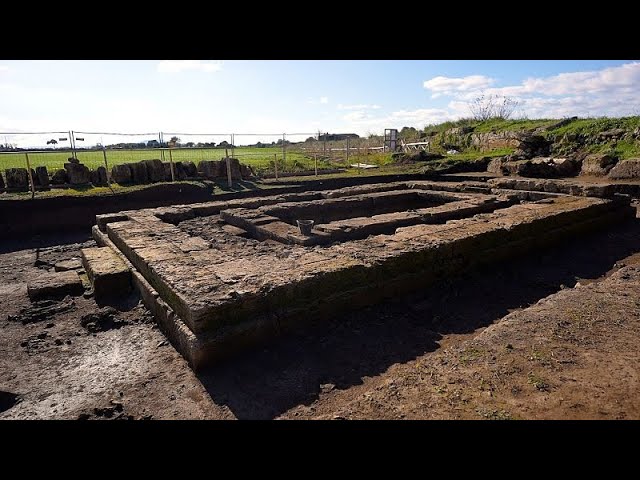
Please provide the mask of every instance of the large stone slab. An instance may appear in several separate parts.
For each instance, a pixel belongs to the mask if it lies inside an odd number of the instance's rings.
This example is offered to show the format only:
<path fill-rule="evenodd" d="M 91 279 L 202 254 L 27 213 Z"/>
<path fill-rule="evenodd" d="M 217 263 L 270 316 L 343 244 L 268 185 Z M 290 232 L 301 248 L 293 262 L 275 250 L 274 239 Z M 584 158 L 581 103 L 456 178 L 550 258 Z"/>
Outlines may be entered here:
<path fill-rule="evenodd" d="M 640 159 L 635 158 L 621 161 L 612 168 L 607 176 L 612 179 L 640 179 Z"/>
<path fill-rule="evenodd" d="M 153 159 L 151 160 L 145 160 L 142 162 L 146 165 L 147 171 L 147 176 L 149 181 L 153 183 L 164 181 L 165 174 L 163 164 L 161 160 L 157 159 Z"/>
<path fill-rule="evenodd" d="M 75 185 L 82 185 L 90 183 L 90 172 L 88 168 L 84 165 L 80 163 L 71 162 L 63 164 L 67 173 L 70 184 Z"/>
<path fill-rule="evenodd" d="M 117 299 L 127 296 L 131 290 L 131 273 L 129 267 L 117 256 L 113 250 L 107 247 L 93 247 L 81 249 L 82 262 L 90 281 L 93 285 L 96 301 L 101 302 L 111 299 Z"/>
<path fill-rule="evenodd" d="M 119 184 L 127 184 L 132 182 L 132 172 L 130 164 L 120 164 L 112 167 L 111 177 L 113 181 Z"/>
<path fill-rule="evenodd" d="M 131 171 L 131 179 L 133 183 L 138 184 L 143 184 L 148 183 L 149 179 L 147 168 L 143 160 L 142 162 L 136 163 L 131 163 L 129 164 Z"/>
<path fill-rule="evenodd" d="M 68 183 L 69 179 L 67 172 L 65 169 L 57 169 L 52 175 L 51 180 L 51 184 L 58 185 L 62 185 Z"/>
<path fill-rule="evenodd" d="M 583 159 L 580 175 L 595 176 L 606 176 L 613 167 L 614 167 L 618 160 L 616 157 L 604 154 L 591 154 Z"/>
<path fill-rule="evenodd" d="M 29 183 L 28 172 L 26 168 L 10 168 L 5 170 L 6 180 L 6 188 L 21 191 L 25 191 L 29 189 Z"/>
<path fill-rule="evenodd" d="M 212 179 L 221 178 L 225 175 L 221 162 L 208 160 L 204 160 L 198 163 L 198 172 L 200 172 L 202 176 L 208 179 Z"/>
<path fill-rule="evenodd" d="M 46 166 L 38 166 L 35 170 L 35 178 L 37 178 L 37 184 L 42 187 L 48 187 L 50 183 L 48 172 Z"/>
<path fill-rule="evenodd" d="M 57 272 L 69 271 L 74 270 L 79 270 L 83 268 L 82 263 L 80 259 L 74 258 L 76 259 L 72 259 L 59 262 L 54 265 L 54 270 Z"/>
<path fill-rule="evenodd" d="M 27 284 L 27 291 L 30 299 L 34 301 L 45 298 L 61 298 L 67 295 L 79 295 L 83 293 L 84 289 L 80 278 L 75 271 L 65 271 L 63 272 L 57 272 L 53 273 L 45 272 L 37 278 Z"/>

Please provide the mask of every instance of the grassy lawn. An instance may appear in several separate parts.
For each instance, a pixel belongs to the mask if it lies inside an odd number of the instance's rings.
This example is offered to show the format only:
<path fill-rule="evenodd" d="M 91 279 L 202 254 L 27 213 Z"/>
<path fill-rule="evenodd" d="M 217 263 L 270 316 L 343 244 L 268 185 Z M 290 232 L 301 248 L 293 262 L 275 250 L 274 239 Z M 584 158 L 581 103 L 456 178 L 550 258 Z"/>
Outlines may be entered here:
<path fill-rule="evenodd" d="M 258 169 L 272 169 L 274 158 L 277 157 L 279 167 L 284 171 L 291 171 L 314 167 L 313 158 L 305 156 L 301 151 L 297 151 L 292 147 L 286 151 L 286 161 L 282 162 L 282 148 L 274 147 L 259 148 L 239 147 L 234 150 L 234 156 L 243 163 Z M 151 159 L 162 159 L 160 150 L 156 149 L 134 150 L 119 150 L 113 149 L 106 152 L 109 167 L 118 164 Z M 181 149 L 171 150 L 172 161 L 192 161 L 197 163 L 203 160 L 219 160 L 224 157 L 225 153 L 224 149 L 197 149 Z M 40 153 L 29 153 L 31 167 L 46 166 L 50 172 L 62 168 L 70 155 L 70 151 L 53 151 Z M 17 153 L 0 153 L 0 170 L 11 168 L 26 168 L 26 161 L 24 152 Z M 77 158 L 91 170 L 104 165 L 103 151 L 77 151 Z M 169 162 L 169 151 L 165 151 L 163 160 Z M 319 167 L 324 168 L 328 166 L 326 162 L 319 160 Z"/>

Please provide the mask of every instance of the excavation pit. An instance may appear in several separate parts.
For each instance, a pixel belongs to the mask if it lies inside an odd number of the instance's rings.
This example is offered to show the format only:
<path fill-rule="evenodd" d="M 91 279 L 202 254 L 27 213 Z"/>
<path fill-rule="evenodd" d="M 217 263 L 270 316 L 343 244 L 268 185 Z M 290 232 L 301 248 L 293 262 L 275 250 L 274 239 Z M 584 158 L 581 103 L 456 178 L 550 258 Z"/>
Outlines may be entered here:
<path fill-rule="evenodd" d="M 133 269 L 132 281 L 176 348 L 197 368 L 248 345 L 309 320 L 327 317 L 345 310 L 365 306 L 414 291 L 479 264 L 497 262 L 548 245 L 572 235 L 634 217 L 634 210 L 627 202 L 536 192 L 531 201 L 525 192 L 507 192 L 483 186 L 436 182 L 401 182 L 324 191 L 123 212 L 99 217 L 93 234 L 99 244 L 110 247 Z M 315 225 L 309 235 L 302 235 L 296 223 L 300 219 L 311 219 Z"/>

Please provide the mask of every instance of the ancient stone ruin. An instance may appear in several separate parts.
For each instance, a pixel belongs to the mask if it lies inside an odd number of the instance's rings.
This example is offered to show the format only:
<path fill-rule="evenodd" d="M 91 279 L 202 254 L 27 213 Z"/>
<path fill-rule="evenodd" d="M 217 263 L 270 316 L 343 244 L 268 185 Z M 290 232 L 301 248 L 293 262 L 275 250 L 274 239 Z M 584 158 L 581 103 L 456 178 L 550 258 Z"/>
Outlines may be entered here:
<path fill-rule="evenodd" d="M 171 171 L 171 163 L 157 159 L 114 165 L 110 171 L 111 181 L 124 185 L 157 183 L 175 180 L 179 181 L 190 180 L 227 180 L 227 164 L 225 159 L 217 161 L 209 160 L 200 161 L 198 165 L 190 161 L 182 162 L 178 161 L 173 163 L 173 178 Z M 103 166 L 99 166 L 95 170 L 91 170 L 77 159 L 70 157 L 62 169 L 55 170 L 50 176 L 46 166 L 39 166 L 31 171 L 35 189 L 48 189 L 51 185 L 62 187 L 87 185 L 100 186 L 107 186 L 109 181 L 107 169 Z M 9 191 L 28 191 L 30 187 L 29 173 L 26 168 L 13 168 L 5 170 L 6 184 L 0 171 L 0 190 L 5 188 Z M 232 181 L 237 181 L 255 178 L 255 173 L 251 167 L 240 163 L 237 158 L 229 158 Z"/>
<path fill-rule="evenodd" d="M 234 351 L 311 320 L 324 318 L 338 312 L 373 304 L 429 285 L 482 264 L 489 264 L 541 248 L 573 235 L 634 217 L 628 198 L 616 196 L 610 199 L 525 190 L 514 185 L 417 181 L 366 185 L 335 190 L 315 191 L 131 211 L 99 215 L 92 234 L 100 247 L 83 250 L 83 261 L 99 302 L 136 288 L 171 342 L 196 369 Z M 305 228 L 299 227 L 299 221 L 308 221 Z"/>

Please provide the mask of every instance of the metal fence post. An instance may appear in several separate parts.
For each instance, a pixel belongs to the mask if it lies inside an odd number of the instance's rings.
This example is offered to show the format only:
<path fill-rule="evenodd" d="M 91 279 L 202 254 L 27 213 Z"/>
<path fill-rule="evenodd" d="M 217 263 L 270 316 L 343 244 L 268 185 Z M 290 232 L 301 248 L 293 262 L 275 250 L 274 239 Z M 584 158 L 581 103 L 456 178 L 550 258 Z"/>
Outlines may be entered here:
<path fill-rule="evenodd" d="M 349 165 L 349 137 L 347 137 L 346 142 L 346 162 L 347 168 Z"/>
<path fill-rule="evenodd" d="M 234 142 L 234 134 L 231 134 L 231 157 L 234 158 L 235 143 Z"/>
<path fill-rule="evenodd" d="M 172 155 L 172 152 L 170 148 L 169 150 L 170 165 L 171 181 L 174 182 L 175 182 L 174 163 L 173 165 Z"/>
<path fill-rule="evenodd" d="M 278 181 L 278 175 L 277 158 L 277 154 L 274 153 L 274 164 L 275 176 L 275 180 Z"/>
<path fill-rule="evenodd" d="M 285 140 L 285 135 L 283 132 L 282 152 L 283 150 L 283 165 L 286 161 L 286 157 Z"/>
<path fill-rule="evenodd" d="M 226 155 L 226 161 L 227 173 L 228 185 L 231 190 L 233 187 L 231 169 L 231 164 L 230 159 L 228 155 Z"/>
<path fill-rule="evenodd" d="M 158 137 L 159 135 L 160 158 L 160 159 L 163 163 L 165 160 L 164 150 L 163 143 L 163 132 L 159 132 Z"/>
<path fill-rule="evenodd" d="M 103 144 L 103 157 L 106 171 L 107 181 L 109 189 L 113 192 L 112 186 L 111 183 L 111 173 L 109 169 L 108 164 L 106 150 L 105 146 Z"/>
<path fill-rule="evenodd" d="M 73 158 L 77 159 L 77 155 L 75 149 L 74 131 L 69 131 L 69 140 L 71 148 L 71 153 Z"/>
<path fill-rule="evenodd" d="M 26 161 L 28 174 L 30 182 L 30 186 L 32 194 L 32 199 L 34 199 L 35 195 L 35 188 L 33 176 L 30 165 L 29 157 L 27 152 L 25 152 Z"/>
<path fill-rule="evenodd" d="M 318 165 L 317 158 L 317 154 L 318 153 L 314 154 L 314 158 L 315 174 L 316 178 L 318 175 Z"/>

